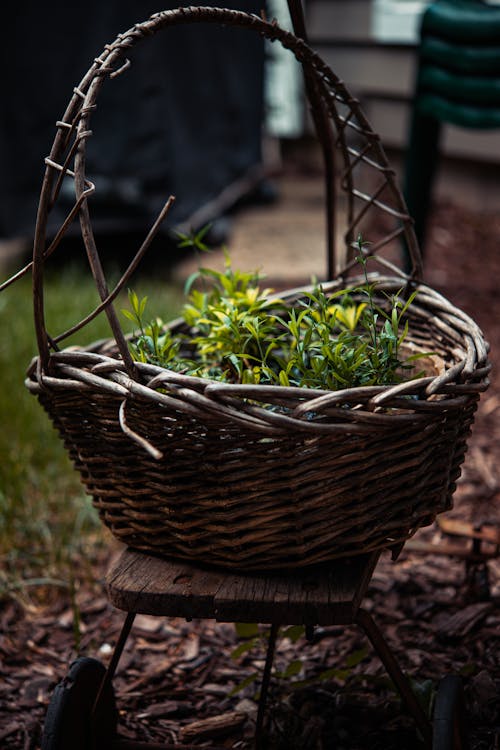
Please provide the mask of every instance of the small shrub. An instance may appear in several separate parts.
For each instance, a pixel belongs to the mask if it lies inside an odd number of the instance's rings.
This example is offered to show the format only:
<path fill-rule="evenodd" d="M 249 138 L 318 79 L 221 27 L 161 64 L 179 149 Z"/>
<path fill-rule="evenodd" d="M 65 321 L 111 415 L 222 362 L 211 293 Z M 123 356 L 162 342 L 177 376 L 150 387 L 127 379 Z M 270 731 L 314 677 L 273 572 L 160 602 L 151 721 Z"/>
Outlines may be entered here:
<path fill-rule="evenodd" d="M 227 254 L 224 272 L 202 267 L 190 277 L 186 286 L 187 299 L 182 312 L 186 327 L 172 332 L 158 318 L 146 324 L 144 319 L 147 297 L 140 299 L 133 290 L 129 292 L 130 308 L 122 312 L 137 328 L 130 346 L 135 361 L 146 362 L 187 374 L 234 383 L 293 386 L 334 390 L 359 386 L 396 384 L 401 381 L 419 355 L 406 358 L 401 354 L 401 346 L 408 332 L 407 312 L 416 294 L 404 299 L 398 294 L 386 296 L 382 304 L 377 303 L 376 283 L 370 283 L 367 271 L 367 260 L 363 243 L 358 239 L 358 261 L 364 273 L 364 284 L 329 292 L 318 283 L 291 307 L 279 298 L 273 297 L 271 289 L 261 288 L 262 275 L 234 270 Z"/>

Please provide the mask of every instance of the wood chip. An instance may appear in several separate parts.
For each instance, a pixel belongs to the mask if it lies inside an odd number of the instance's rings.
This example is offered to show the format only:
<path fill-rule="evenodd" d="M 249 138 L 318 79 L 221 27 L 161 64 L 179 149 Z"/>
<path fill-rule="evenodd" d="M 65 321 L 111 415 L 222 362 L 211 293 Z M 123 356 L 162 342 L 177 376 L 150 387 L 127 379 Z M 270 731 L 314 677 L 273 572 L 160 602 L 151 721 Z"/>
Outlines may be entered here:
<path fill-rule="evenodd" d="M 186 702 L 168 700 L 161 703 L 157 703 L 150 706 L 144 711 L 138 714 L 136 718 L 140 719 L 151 717 L 158 718 L 168 716 L 178 715 L 186 710 Z"/>
<path fill-rule="evenodd" d="M 476 446 L 473 445 L 470 452 L 476 468 L 486 486 L 491 490 L 497 490 L 499 483 L 494 471 L 494 462 L 493 457 L 487 456 L 485 452 Z"/>
<path fill-rule="evenodd" d="M 134 627 L 137 629 L 147 633 L 155 633 L 159 631 L 162 626 L 162 622 L 158 617 L 147 615 L 138 614 L 135 618 L 134 623 Z"/>
<path fill-rule="evenodd" d="M 219 737 L 227 734 L 243 725 L 247 718 L 245 713 L 235 711 L 192 722 L 181 729 L 180 736 L 181 740 L 192 740 L 197 739 Z"/>
<path fill-rule="evenodd" d="M 442 636 L 461 637 L 467 634 L 485 618 L 493 608 L 492 602 L 478 602 L 470 605 L 452 615 L 445 614 L 440 616 L 436 622 L 438 634 Z"/>
<path fill-rule="evenodd" d="M 5 739 L 16 732 L 22 729 L 22 723 L 16 721 L 12 721 L 7 726 L 0 730 L 0 741 Z"/>

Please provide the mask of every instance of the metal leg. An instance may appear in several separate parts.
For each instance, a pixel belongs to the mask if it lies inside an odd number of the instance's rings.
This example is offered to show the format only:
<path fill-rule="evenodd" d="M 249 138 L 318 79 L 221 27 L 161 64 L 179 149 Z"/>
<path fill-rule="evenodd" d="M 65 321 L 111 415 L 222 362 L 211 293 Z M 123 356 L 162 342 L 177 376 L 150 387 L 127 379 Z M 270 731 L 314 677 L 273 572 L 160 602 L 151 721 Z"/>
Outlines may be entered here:
<path fill-rule="evenodd" d="M 442 127 L 440 120 L 419 111 L 418 100 L 414 107 L 411 120 L 409 142 L 405 166 L 404 194 L 410 216 L 415 219 L 415 233 L 423 256 L 425 256 L 425 242 L 427 222 L 432 201 L 432 191 L 439 155 L 439 146 Z"/>
<path fill-rule="evenodd" d="M 412 689 L 408 679 L 401 669 L 383 636 L 370 614 L 360 607 L 356 616 L 356 622 L 364 631 L 397 688 L 408 710 L 413 717 L 418 728 L 421 733 L 427 748 L 432 748 L 432 724 L 425 714 Z"/>
<path fill-rule="evenodd" d="M 279 625 L 272 623 L 270 631 L 263 675 L 260 692 L 255 734 L 255 746 L 256 750 L 260 750 L 262 746 L 262 734 L 265 711 L 273 661 L 276 641 L 279 629 Z"/>
<path fill-rule="evenodd" d="M 92 716 L 95 712 L 100 700 L 101 696 L 113 679 L 116 669 L 132 627 L 135 617 L 135 613 L 128 612 L 126 616 L 117 642 L 96 698 L 92 712 Z"/>

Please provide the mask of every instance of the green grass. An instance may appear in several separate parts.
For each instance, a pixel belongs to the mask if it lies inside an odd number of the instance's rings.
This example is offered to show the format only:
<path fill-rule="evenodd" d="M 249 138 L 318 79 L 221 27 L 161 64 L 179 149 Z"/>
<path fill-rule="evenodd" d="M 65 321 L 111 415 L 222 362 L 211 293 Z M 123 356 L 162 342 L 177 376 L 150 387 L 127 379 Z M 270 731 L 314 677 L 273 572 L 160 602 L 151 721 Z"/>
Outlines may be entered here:
<path fill-rule="evenodd" d="M 33 356 L 37 354 L 33 322 L 31 280 L 26 277 L 0 294 L 0 594 L 20 592 L 27 597 L 32 592 L 49 591 L 53 587 L 69 584 L 76 560 L 80 574 L 84 573 L 108 538 L 66 454 L 59 438 L 37 400 L 24 386 L 25 372 Z M 46 307 L 49 333 L 56 334 L 84 316 L 97 304 L 97 296 L 90 274 L 71 265 L 46 278 Z M 166 319 L 176 313 L 181 303 L 181 291 L 158 279 L 138 278 L 133 281 L 134 288 L 149 296 L 151 314 L 163 314 Z M 102 316 L 66 343 L 84 344 L 110 335 L 106 317 Z M 118 309 L 127 305 L 125 293 L 122 301 L 117 302 Z"/>

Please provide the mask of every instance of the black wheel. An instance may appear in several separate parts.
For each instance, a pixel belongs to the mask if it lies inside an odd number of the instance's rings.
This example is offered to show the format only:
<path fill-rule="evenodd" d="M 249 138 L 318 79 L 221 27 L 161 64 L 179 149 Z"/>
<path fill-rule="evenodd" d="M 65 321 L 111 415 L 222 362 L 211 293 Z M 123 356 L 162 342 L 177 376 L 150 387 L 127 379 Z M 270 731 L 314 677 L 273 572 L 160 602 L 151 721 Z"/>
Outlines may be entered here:
<path fill-rule="evenodd" d="M 463 688 L 461 678 L 455 675 L 449 675 L 442 679 L 439 685 L 435 701 L 433 719 L 433 750 L 465 750 L 469 747 L 467 734 L 467 721 Z"/>
<path fill-rule="evenodd" d="M 97 660 L 82 656 L 72 663 L 68 674 L 56 687 L 49 705 L 44 726 L 41 746 L 42 750 L 109 750 L 116 733 L 117 713 L 113 688 L 111 684 L 104 691 L 94 715 L 92 715 L 94 705 L 106 668 Z"/>

